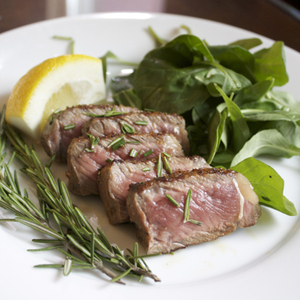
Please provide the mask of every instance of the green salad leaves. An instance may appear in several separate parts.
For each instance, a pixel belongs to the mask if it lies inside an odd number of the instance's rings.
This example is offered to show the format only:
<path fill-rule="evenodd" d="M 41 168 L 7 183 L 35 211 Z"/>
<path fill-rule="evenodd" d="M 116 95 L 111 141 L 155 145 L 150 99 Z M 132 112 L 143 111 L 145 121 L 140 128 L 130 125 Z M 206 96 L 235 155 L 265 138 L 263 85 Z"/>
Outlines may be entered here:
<path fill-rule="evenodd" d="M 191 146 L 191 154 L 202 155 L 213 166 L 222 166 L 236 170 L 248 177 L 260 198 L 261 204 L 269 206 L 289 215 L 296 215 L 296 209 L 283 195 L 283 183 L 279 175 L 270 167 L 252 158 L 261 154 L 267 154 L 289 158 L 296 155 L 300 155 L 300 104 L 294 100 L 292 96 L 287 93 L 273 89 L 278 86 L 282 86 L 288 82 L 288 76 L 285 65 L 284 44 L 276 41 L 270 48 L 264 48 L 256 52 L 252 49 L 262 44 L 260 39 L 255 38 L 236 41 L 228 45 L 212 46 L 192 34 L 185 34 L 177 37 L 169 42 L 165 43 L 155 35 L 155 39 L 160 43 L 159 47 L 147 53 L 134 72 L 127 77 L 118 77 L 113 80 L 112 89 L 115 93 L 113 97 L 116 103 L 140 108 L 180 114 L 185 118 Z M 269 185 L 268 189 L 263 183 L 270 175 L 276 183 Z M 122 82 L 124 89 L 120 88 L 118 82 Z M 277 190 L 270 189 L 277 184 Z M 257 173 L 262 177 L 258 179 Z"/>

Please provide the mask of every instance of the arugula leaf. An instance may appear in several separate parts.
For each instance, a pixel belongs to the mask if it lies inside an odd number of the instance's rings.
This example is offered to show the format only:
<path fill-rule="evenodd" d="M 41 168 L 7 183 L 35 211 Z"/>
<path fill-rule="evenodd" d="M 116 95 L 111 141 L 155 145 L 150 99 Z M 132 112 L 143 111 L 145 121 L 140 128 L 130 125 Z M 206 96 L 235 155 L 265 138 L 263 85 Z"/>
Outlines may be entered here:
<path fill-rule="evenodd" d="M 228 149 L 226 151 L 222 151 L 216 154 L 212 163 L 213 166 L 217 166 L 221 165 L 226 168 L 229 168 L 230 166 L 230 164 L 234 156 L 234 153 Z"/>
<path fill-rule="evenodd" d="M 300 119 L 300 112 L 289 111 L 279 110 L 275 110 L 271 111 L 261 111 L 255 112 L 255 111 L 248 113 L 244 113 L 246 121 L 280 121 L 299 121 Z"/>
<path fill-rule="evenodd" d="M 193 108 L 198 103 L 202 103 L 210 96 L 204 84 L 196 78 L 197 76 L 204 77 L 209 70 L 208 66 L 194 66 L 183 68 L 177 68 L 167 61 L 150 57 L 145 58 L 141 63 L 136 72 L 134 83 L 134 88 L 138 97 L 140 98 L 144 107 L 165 112 L 176 112 L 177 114 L 181 114 Z"/>
<path fill-rule="evenodd" d="M 272 208 L 281 212 L 288 215 L 293 216 L 297 215 L 297 212 L 293 203 L 288 200 L 283 194 L 284 186 L 284 181 L 274 169 L 260 161 L 253 158 L 247 158 L 231 169 L 240 173 L 244 175 L 250 182 L 259 198 L 259 204 Z"/>
<path fill-rule="evenodd" d="M 170 65 L 177 68 L 183 68 L 188 67 L 192 65 L 194 60 L 194 52 L 190 49 L 188 47 L 185 43 L 169 43 L 162 47 L 148 52 L 144 58 L 144 60 L 157 60 L 161 60 L 166 62 Z M 141 64 L 142 63 L 140 63 L 139 68 Z"/>
<path fill-rule="evenodd" d="M 253 54 L 246 49 L 236 45 L 226 46 L 210 46 L 209 49 L 216 60 L 222 65 L 244 76 L 249 79 L 252 83 L 256 83 L 256 79 L 254 75 L 254 70 L 255 58 Z"/>
<path fill-rule="evenodd" d="M 262 41 L 258 38 L 247 38 L 249 39 L 244 39 L 238 40 L 229 44 L 230 45 L 234 45 L 242 47 L 249 50 L 253 48 L 262 44 Z"/>
<path fill-rule="evenodd" d="M 266 48 L 254 53 L 255 61 L 254 74 L 257 80 L 260 81 L 264 80 L 271 76 L 275 79 L 274 86 L 282 86 L 288 82 L 288 75 L 286 71 L 285 62 L 285 57 L 283 49 L 284 45 L 283 42 L 275 42 L 270 48 L 266 49 Z"/>
<path fill-rule="evenodd" d="M 186 128 L 190 142 L 190 153 L 192 153 L 195 155 L 200 155 L 204 156 L 205 153 L 208 153 L 207 146 L 207 134 L 205 130 L 205 126 L 200 123 L 196 125 L 191 125 L 187 127 Z"/>
<path fill-rule="evenodd" d="M 234 166 L 239 163 L 243 160 L 249 157 L 255 157 L 262 154 L 269 154 L 282 157 L 289 158 L 293 156 L 300 156 L 300 148 L 299 148 L 292 144 L 279 132 L 275 129 L 270 129 L 268 130 L 263 130 L 255 134 L 250 140 L 246 142 L 242 149 L 238 152 L 232 161 L 231 166 Z"/>
<path fill-rule="evenodd" d="M 202 62 L 198 64 L 200 64 L 209 65 L 215 68 L 214 72 L 220 73 L 219 71 L 225 75 L 224 80 L 222 85 L 222 89 L 224 90 L 226 94 L 228 93 L 235 92 L 239 91 L 249 86 L 251 86 L 251 82 L 244 76 L 230 69 L 225 67 L 218 63 L 212 62 Z"/>
<path fill-rule="evenodd" d="M 210 97 L 203 103 L 197 103 L 194 107 L 192 111 L 192 116 L 194 124 L 201 122 L 207 125 L 208 126 L 209 125 L 210 119 L 213 115 L 215 111 L 216 107 L 217 107 L 222 103 L 224 103 L 220 97 L 216 98 L 214 97 Z"/>
<path fill-rule="evenodd" d="M 300 148 L 300 126 L 296 123 L 298 122 L 286 121 L 277 121 L 273 122 L 268 122 L 266 126 L 262 127 L 265 129 L 275 129 L 280 132 L 282 136 L 284 136 L 287 141 L 295 146 Z"/>
<path fill-rule="evenodd" d="M 282 91 L 276 91 L 272 90 L 267 93 L 265 97 L 265 100 L 271 101 L 277 105 L 279 109 L 290 109 L 300 111 L 300 103 L 294 99 L 294 97 L 290 94 L 286 92 Z"/>
<path fill-rule="evenodd" d="M 205 64 L 210 65 L 215 68 L 208 71 L 205 77 L 196 76 L 198 77 L 195 77 L 206 85 L 209 92 L 213 97 L 219 97 L 220 93 L 215 89 L 214 84 L 216 83 L 222 86 L 222 90 L 227 94 L 234 92 L 235 93 L 240 91 L 247 87 L 251 86 L 251 83 L 246 77 L 217 63 L 212 63 L 200 62 L 199 64 Z"/>
<path fill-rule="evenodd" d="M 269 78 L 265 80 L 250 86 L 243 89 L 238 93 L 236 95 L 234 98 L 234 102 L 241 108 L 250 106 L 248 105 L 254 102 L 257 102 L 263 98 L 272 88 L 274 84 L 274 80 L 273 78 Z"/>
<path fill-rule="evenodd" d="M 208 141 L 210 150 L 210 154 L 208 159 L 206 160 L 209 164 L 212 162 L 215 155 L 219 147 L 222 140 L 222 136 L 224 132 L 225 125 L 228 114 L 227 109 L 226 109 L 221 113 L 217 110 L 216 110 L 214 115 L 211 120 L 211 122 L 209 128 Z M 225 145 L 227 145 L 227 142 L 225 142 Z"/>
<path fill-rule="evenodd" d="M 185 35 L 181 35 L 176 38 L 172 41 L 166 44 L 165 47 L 174 47 L 174 45 L 186 45 L 188 49 L 190 49 L 191 53 L 195 56 L 202 59 L 203 55 L 209 62 L 214 62 L 214 58 L 212 54 L 209 49 L 203 41 L 194 35 L 187 34 Z"/>
<path fill-rule="evenodd" d="M 245 119 L 238 106 L 229 98 L 227 96 L 222 90 L 222 89 L 215 84 L 216 89 L 219 91 L 223 98 L 227 106 L 231 121 L 232 121 L 233 131 L 233 135 L 234 149 L 236 152 L 240 150 L 248 139 L 249 139 L 250 135 L 250 133 L 249 128 Z"/>

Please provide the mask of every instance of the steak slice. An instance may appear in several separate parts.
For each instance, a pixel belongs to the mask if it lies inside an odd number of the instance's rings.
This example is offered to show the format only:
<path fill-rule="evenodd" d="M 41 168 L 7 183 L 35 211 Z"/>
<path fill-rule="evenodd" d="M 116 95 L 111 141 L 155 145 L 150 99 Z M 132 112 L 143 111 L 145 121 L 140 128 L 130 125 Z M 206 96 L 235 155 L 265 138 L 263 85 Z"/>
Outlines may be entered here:
<path fill-rule="evenodd" d="M 74 139 L 71 143 L 68 150 L 68 167 L 69 187 L 72 192 L 76 194 L 82 195 L 99 194 L 97 183 L 97 173 L 106 164 L 108 159 L 115 160 L 125 160 L 131 158 L 130 153 L 133 148 L 137 153 L 136 159 L 143 159 L 145 153 L 152 149 L 153 153 L 146 157 L 149 158 L 157 156 L 160 154 L 158 153 L 166 152 L 173 156 L 183 156 L 184 154 L 181 146 L 177 140 L 173 135 L 165 133 L 157 134 L 151 133 L 149 134 L 132 134 L 117 136 L 111 136 L 101 139 L 94 147 L 93 152 L 89 152 L 91 145 L 90 139 L 80 138 Z M 114 151 L 109 145 L 118 138 L 120 138 L 127 143 Z"/>
<path fill-rule="evenodd" d="M 130 125 L 129 129 L 139 133 L 148 133 L 152 132 L 156 133 L 163 132 L 172 133 L 178 140 L 182 146 L 187 155 L 189 152 L 189 144 L 188 135 L 185 126 L 185 121 L 183 117 L 176 114 L 168 114 L 160 112 L 135 112 L 116 116 L 108 118 L 94 118 L 84 124 L 82 132 L 86 137 L 87 133 L 100 138 L 113 134 L 130 133 L 134 132 L 126 132 L 126 126 Z"/>
<path fill-rule="evenodd" d="M 129 221 L 129 217 L 126 204 L 126 196 L 130 184 L 146 181 L 151 179 L 157 177 L 157 168 L 158 158 L 153 158 L 153 159 L 141 161 L 138 160 L 114 161 L 102 168 L 98 175 L 98 187 L 101 199 L 103 200 L 105 210 L 111 224 L 117 224 L 127 222 Z M 173 156 L 167 160 L 173 173 L 179 170 L 183 171 L 188 170 L 197 169 L 205 167 L 210 167 L 203 158 L 198 156 L 188 157 L 177 157 Z M 166 175 L 167 173 L 164 167 L 162 171 L 162 176 Z M 143 170 L 147 167 L 149 170 L 145 171 Z"/>
<path fill-rule="evenodd" d="M 102 115 L 109 111 L 113 110 L 122 112 L 126 113 L 134 111 L 140 111 L 136 108 L 128 107 L 120 105 L 80 105 L 78 106 L 70 107 L 62 111 L 57 113 L 53 113 L 49 121 L 46 125 L 42 133 L 41 142 L 44 149 L 48 155 L 52 157 L 56 153 L 56 159 L 64 162 L 67 161 L 67 150 L 73 138 L 80 137 L 82 134 L 82 127 L 84 123 L 92 119 L 92 115 Z M 75 124 L 75 127 L 67 130 L 65 129 L 65 125 Z"/>
<path fill-rule="evenodd" d="M 259 200 L 248 180 L 242 175 L 234 171 L 210 168 L 206 168 L 189 172 L 180 172 L 164 177 L 156 178 L 149 181 L 130 185 L 127 196 L 127 204 L 130 220 L 136 224 L 138 237 L 148 254 L 159 253 L 167 253 L 188 246 L 217 239 L 234 231 L 238 227 L 247 227 L 255 224 L 260 215 Z M 192 192 L 191 197 L 189 219 L 202 222 L 202 227 L 191 222 L 184 222 L 184 211 L 187 194 L 190 188 Z M 174 198 L 180 206 L 176 207 L 165 195 L 167 194 Z"/>

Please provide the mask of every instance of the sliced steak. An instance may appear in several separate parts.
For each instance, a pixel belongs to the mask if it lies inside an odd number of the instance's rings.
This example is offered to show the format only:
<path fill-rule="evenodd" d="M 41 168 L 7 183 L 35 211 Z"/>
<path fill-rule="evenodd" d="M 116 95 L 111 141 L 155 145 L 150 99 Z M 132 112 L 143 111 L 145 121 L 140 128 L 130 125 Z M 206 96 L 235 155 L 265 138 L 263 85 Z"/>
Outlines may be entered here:
<path fill-rule="evenodd" d="M 43 147 L 47 154 L 52 157 L 56 153 L 56 159 L 64 162 L 67 161 L 67 149 L 73 138 L 79 137 L 81 136 L 82 128 L 83 124 L 91 119 L 93 115 L 104 115 L 108 111 L 114 110 L 119 111 L 126 113 L 134 111 L 140 111 L 136 108 L 128 107 L 120 105 L 81 105 L 77 106 L 71 107 L 63 111 L 57 113 L 53 113 L 45 127 L 42 134 L 41 141 Z M 64 127 L 71 124 L 75 124 L 75 127 L 67 130 Z"/>
<path fill-rule="evenodd" d="M 172 133 L 178 140 L 182 146 L 187 155 L 189 152 L 189 144 L 188 135 L 185 126 L 185 121 L 183 117 L 176 114 L 168 114 L 160 112 L 135 112 L 116 116 L 108 118 L 94 118 L 84 124 L 82 133 L 86 136 L 88 134 L 101 138 L 105 136 L 113 134 L 138 132 L 139 133 L 148 133 L 152 132 L 157 133 L 163 132 Z"/>
<path fill-rule="evenodd" d="M 122 136 L 112 136 L 101 139 L 98 144 L 94 146 L 93 152 L 88 151 L 91 147 L 90 139 L 80 138 L 74 139 L 71 143 L 68 150 L 68 167 L 69 187 L 72 192 L 76 194 L 82 195 L 99 194 L 97 184 L 97 173 L 106 164 L 108 159 L 115 160 L 125 160 L 131 158 L 130 153 L 132 149 L 137 151 L 136 159 L 144 159 L 144 154 L 150 150 L 154 151 L 147 158 L 157 157 L 159 153 L 166 152 L 173 156 L 183 156 L 184 154 L 181 146 L 175 137 L 171 134 L 164 133 L 158 134 L 150 133 L 152 134 L 135 134 L 121 135 L 124 137 L 121 139 L 127 143 L 114 151 L 112 147 L 108 147 L 111 143 Z"/>
<path fill-rule="evenodd" d="M 126 204 L 126 196 L 130 184 L 146 181 L 151 179 L 157 177 L 157 171 L 158 159 L 154 157 L 153 159 L 141 161 L 137 160 L 115 161 L 109 163 L 104 167 L 101 170 L 98 175 L 98 187 L 101 199 L 103 200 L 105 210 L 111 224 L 117 224 L 127 222 L 129 221 L 129 217 Z M 168 159 L 168 163 L 172 171 L 172 172 L 197 169 L 206 167 L 210 167 L 203 158 L 198 156 L 188 157 L 174 157 L 174 156 Z M 163 176 L 167 174 L 166 170 L 164 167 L 161 175 Z"/>
<path fill-rule="evenodd" d="M 127 205 L 130 218 L 136 225 L 139 239 L 149 254 L 156 253 L 167 253 L 188 246 L 217 239 L 234 231 L 238 227 L 247 227 L 255 224 L 260 215 L 259 200 L 248 180 L 242 175 L 235 171 L 209 168 L 187 172 L 180 172 L 164 177 L 156 178 L 149 181 L 130 185 L 127 196 Z M 189 189 L 192 190 L 189 219 L 202 222 L 202 227 L 191 222 L 184 222 L 184 210 L 186 199 Z M 165 195 L 167 194 L 174 198 L 179 205 L 177 208 Z"/>

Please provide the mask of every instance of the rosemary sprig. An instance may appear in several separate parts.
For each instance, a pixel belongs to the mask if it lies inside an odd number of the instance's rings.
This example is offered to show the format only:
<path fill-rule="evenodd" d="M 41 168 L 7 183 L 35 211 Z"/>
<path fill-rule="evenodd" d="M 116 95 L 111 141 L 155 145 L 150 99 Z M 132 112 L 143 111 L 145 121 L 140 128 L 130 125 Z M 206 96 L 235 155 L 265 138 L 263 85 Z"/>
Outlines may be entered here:
<path fill-rule="evenodd" d="M 34 240 L 35 242 L 48 244 L 48 246 L 38 250 L 49 251 L 57 249 L 65 255 L 65 264 L 43 265 L 38 265 L 37 268 L 61 268 L 64 275 L 68 275 L 73 269 L 98 269 L 109 277 L 114 282 L 123 283 L 122 278 L 127 275 L 134 275 L 140 277 L 149 277 L 156 281 L 161 280 L 149 270 L 149 268 L 143 266 L 142 262 L 136 257 L 133 261 L 123 254 L 118 247 L 109 243 L 103 232 L 99 228 L 96 232 L 78 207 L 74 207 L 65 184 L 59 180 L 55 180 L 49 168 L 44 166 L 33 147 L 29 147 L 15 131 L 12 127 L 6 125 L 4 133 L 0 137 L 0 142 L 1 156 L 4 150 L 3 143 L 6 136 L 15 150 L 16 156 L 24 165 L 22 172 L 31 178 L 37 187 L 37 196 L 40 202 L 40 207 L 35 206 L 33 202 L 29 199 L 25 189 L 22 195 L 18 182 L 17 173 L 12 174 L 7 164 L 2 162 L 1 167 L 4 171 L 0 181 L 0 207 L 15 213 L 16 217 L 12 219 L 5 219 L 5 221 L 13 221 L 25 225 L 45 234 L 49 238 Z M 116 274 L 110 266 L 114 266 L 124 275 Z M 137 256 L 137 250 L 133 256 Z"/>

